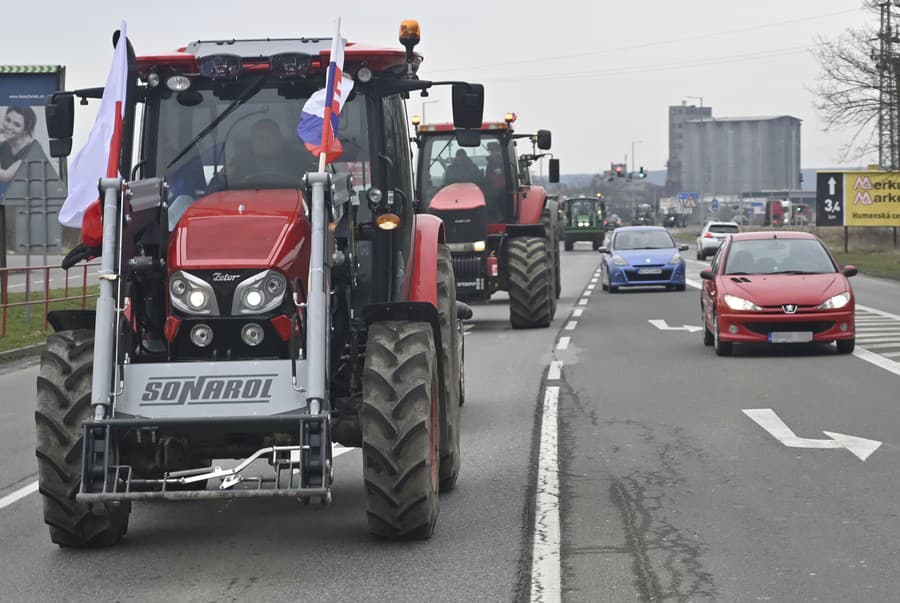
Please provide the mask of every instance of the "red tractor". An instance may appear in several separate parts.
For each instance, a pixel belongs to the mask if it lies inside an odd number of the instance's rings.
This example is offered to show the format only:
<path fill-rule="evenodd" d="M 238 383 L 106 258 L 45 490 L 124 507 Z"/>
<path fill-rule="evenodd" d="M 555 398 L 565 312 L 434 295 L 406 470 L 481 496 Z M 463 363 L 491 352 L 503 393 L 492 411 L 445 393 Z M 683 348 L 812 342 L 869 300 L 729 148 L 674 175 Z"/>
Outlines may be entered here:
<path fill-rule="evenodd" d="M 400 40 L 407 50 L 347 44 L 343 72 L 355 81 L 340 115 L 341 156 L 325 170 L 294 136 L 305 102 L 324 86 L 332 42 L 327 38 L 198 41 L 174 52 L 135 57 L 127 40 L 130 63 L 119 172 L 130 179 L 99 178 L 103 204 L 101 291 L 95 310 L 50 313 L 54 329 L 41 360 L 36 418 L 40 489 L 52 541 L 66 547 L 111 546 L 125 534 L 133 501 L 283 496 L 329 503 L 334 475 L 332 444 L 361 447 L 369 531 L 386 539 L 430 538 L 439 510 L 438 493 L 454 488 L 460 469 L 459 429 L 462 341 L 459 324 L 468 308 L 456 302 L 451 256 L 440 219 L 416 213 L 404 97 L 435 85 L 418 77 L 418 23 L 403 22 Z M 46 107 L 53 155 L 70 152 L 75 98 L 101 98 L 101 87 L 56 93 Z M 453 95 L 463 100 L 454 117 L 463 127 L 478 127 L 482 121 L 482 86 L 456 82 Z M 235 459 L 217 467 L 212 460 Z"/>
<path fill-rule="evenodd" d="M 551 147 L 551 131 L 541 129 L 535 134 L 516 133 L 513 127 L 515 114 L 507 114 L 503 122 L 483 122 L 479 132 L 457 132 L 451 124 L 417 125 L 418 162 L 417 185 L 421 209 L 443 219 L 453 260 L 458 298 L 466 300 L 486 300 L 498 291 L 508 291 L 512 328 L 548 327 L 553 317 L 561 288 L 559 262 L 558 211 L 556 198 L 549 198 L 544 188 L 531 183 L 530 165 L 548 154 L 536 151 Z M 549 182 L 559 182 L 559 159 L 549 159 Z M 527 139 L 532 143 L 532 154 L 517 154 L 516 140 Z"/>

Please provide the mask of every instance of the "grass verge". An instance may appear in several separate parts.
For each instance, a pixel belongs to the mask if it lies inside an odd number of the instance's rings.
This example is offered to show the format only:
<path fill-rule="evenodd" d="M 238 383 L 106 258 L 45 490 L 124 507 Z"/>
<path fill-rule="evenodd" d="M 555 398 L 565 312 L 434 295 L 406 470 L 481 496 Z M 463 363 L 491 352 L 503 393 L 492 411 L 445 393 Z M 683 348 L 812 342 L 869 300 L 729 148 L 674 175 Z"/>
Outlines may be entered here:
<path fill-rule="evenodd" d="M 28 306 L 15 306 L 7 308 L 6 323 L 6 337 L 0 336 L 0 351 L 5 351 L 45 342 L 47 334 L 51 329 L 48 324 L 46 331 L 44 327 L 45 310 L 43 305 L 44 291 L 30 293 L 32 304 Z M 69 297 L 77 297 L 77 299 L 65 299 L 65 289 L 57 289 L 49 291 L 49 310 L 74 309 L 82 309 L 81 288 L 69 288 Z M 87 308 L 94 308 L 95 299 L 99 291 L 99 286 L 95 285 L 87 288 Z M 25 293 L 9 293 L 9 304 L 25 302 Z"/>

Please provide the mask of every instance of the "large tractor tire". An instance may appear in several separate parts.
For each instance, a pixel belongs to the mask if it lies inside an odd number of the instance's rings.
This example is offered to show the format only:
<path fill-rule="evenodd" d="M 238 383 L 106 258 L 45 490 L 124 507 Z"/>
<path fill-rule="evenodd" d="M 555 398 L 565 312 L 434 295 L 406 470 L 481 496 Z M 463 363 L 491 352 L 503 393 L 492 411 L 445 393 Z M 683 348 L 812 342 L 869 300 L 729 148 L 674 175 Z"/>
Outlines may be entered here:
<path fill-rule="evenodd" d="M 550 247 L 552 255 L 552 261 L 554 273 L 554 287 L 553 310 L 553 315 L 555 315 L 556 305 L 556 301 L 561 297 L 561 282 L 560 259 L 559 245 L 560 239 L 558 232 L 559 228 L 553 227 L 549 212 L 545 211 L 542 215 L 542 222 L 545 228 L 545 235 Z"/>
<path fill-rule="evenodd" d="M 63 547 L 97 547 L 115 545 L 127 531 L 131 503 L 95 505 L 91 507 L 74 500 L 81 484 L 83 435 L 82 424 L 91 415 L 91 388 L 93 353 L 93 332 L 89 330 L 60 331 L 48 337 L 46 350 L 42 354 L 37 386 L 38 401 L 35 415 L 39 477 L 39 490 L 43 498 L 44 520 L 49 526 L 51 541 Z"/>
<path fill-rule="evenodd" d="M 442 410 L 444 431 L 440 441 L 440 466 L 439 470 L 440 492 L 452 491 L 456 484 L 461 465 L 460 448 L 460 406 L 463 400 L 463 395 L 461 390 L 464 386 L 463 370 L 459 351 L 460 335 L 457 326 L 455 283 L 451 254 L 448 247 L 442 244 L 438 250 L 438 305 L 441 333 L 441 355 L 443 367 L 443 392 L 444 404 Z"/>
<path fill-rule="evenodd" d="M 510 303 L 510 321 L 513 328 L 525 328 L 548 327 L 552 319 L 555 300 L 551 256 L 548 252 L 546 239 L 537 237 L 516 237 L 510 241 L 508 249 L 509 293 Z"/>
<path fill-rule="evenodd" d="M 363 402 L 361 418 L 363 465 L 369 530 L 374 536 L 394 540 L 427 539 L 432 535 L 439 511 L 438 491 L 439 485 L 440 410 L 438 371 L 433 331 L 427 322 L 383 321 L 369 326 L 363 381 Z"/>

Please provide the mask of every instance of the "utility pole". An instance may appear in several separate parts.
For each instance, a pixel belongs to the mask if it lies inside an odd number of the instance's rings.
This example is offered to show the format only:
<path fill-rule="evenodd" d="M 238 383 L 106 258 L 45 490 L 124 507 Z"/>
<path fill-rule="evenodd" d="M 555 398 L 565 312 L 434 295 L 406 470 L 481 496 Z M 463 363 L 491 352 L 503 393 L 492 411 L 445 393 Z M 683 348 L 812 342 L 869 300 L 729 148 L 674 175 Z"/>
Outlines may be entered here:
<path fill-rule="evenodd" d="M 880 15 L 880 24 L 878 36 L 879 46 L 877 55 L 873 52 L 871 58 L 875 60 L 879 75 L 878 156 L 878 163 L 882 168 L 897 169 L 900 165 L 900 135 L 897 131 L 900 119 L 897 113 L 900 107 L 897 101 L 898 97 L 895 87 L 900 85 L 900 77 L 898 79 L 896 59 L 893 50 L 893 43 L 900 41 L 894 34 L 892 23 L 892 2 L 886 1 L 878 4 Z"/>

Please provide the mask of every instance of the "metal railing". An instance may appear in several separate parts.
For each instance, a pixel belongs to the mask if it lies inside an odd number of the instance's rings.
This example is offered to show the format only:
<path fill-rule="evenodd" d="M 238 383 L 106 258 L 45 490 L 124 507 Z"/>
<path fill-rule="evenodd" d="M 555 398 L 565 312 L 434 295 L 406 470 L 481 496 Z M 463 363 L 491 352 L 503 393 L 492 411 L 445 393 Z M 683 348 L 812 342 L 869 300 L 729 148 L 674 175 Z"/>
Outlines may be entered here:
<path fill-rule="evenodd" d="M 31 322 L 32 307 L 40 306 L 43 316 L 43 330 L 48 327 L 47 314 L 55 304 L 80 300 L 82 310 L 87 308 L 88 299 L 97 297 L 97 293 L 89 293 L 88 277 L 95 276 L 99 266 L 99 262 L 81 264 L 66 271 L 57 265 L 48 265 L 0 268 L 0 312 L 2 324 L 0 328 L 0 337 L 6 337 L 10 310 L 19 307 L 25 307 L 26 311 L 25 321 Z M 24 295 L 23 301 L 10 301 L 11 288 L 15 294 L 20 289 Z M 44 294 L 32 297 L 38 290 Z M 23 274 L 23 278 L 16 278 Z M 80 281 L 80 285 L 73 282 Z"/>

